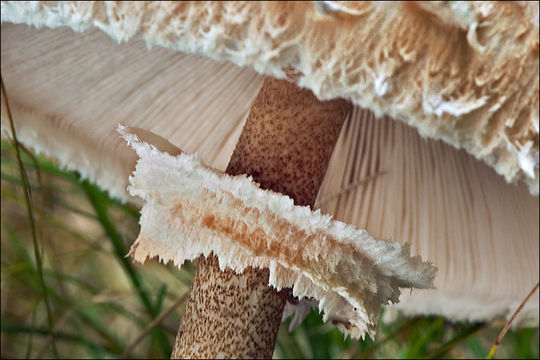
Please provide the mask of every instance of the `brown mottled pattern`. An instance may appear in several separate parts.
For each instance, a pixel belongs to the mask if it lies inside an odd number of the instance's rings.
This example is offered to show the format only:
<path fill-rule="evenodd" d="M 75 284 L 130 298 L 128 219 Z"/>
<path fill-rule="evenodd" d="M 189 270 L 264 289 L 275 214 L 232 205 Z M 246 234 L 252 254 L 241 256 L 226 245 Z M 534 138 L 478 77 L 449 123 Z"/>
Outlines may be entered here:
<path fill-rule="evenodd" d="M 238 276 L 231 268 L 222 273 L 219 268 L 217 257 L 211 256 L 205 259 L 201 255 L 190 296 L 178 334 L 172 358 L 270 358 L 272 355 L 286 297 L 267 286 L 269 273 L 267 269 L 263 270 L 248 268 Z"/>
<path fill-rule="evenodd" d="M 304 89 L 286 81 L 266 78 L 256 99 L 227 169 L 227 173 L 233 175 L 248 174 L 265 189 L 270 189 L 290 196 L 297 205 L 313 205 L 321 183 L 325 175 L 329 160 L 338 137 L 343 121 L 352 108 L 351 104 L 343 100 L 319 101 L 310 90 Z"/>
<path fill-rule="evenodd" d="M 313 205 L 325 173 L 342 125 L 352 106 L 343 100 L 319 101 L 310 90 L 301 89 L 286 81 L 267 78 L 264 82 L 254 103 L 226 172 L 232 175 L 243 174 L 251 175 L 264 189 L 269 189 L 289 195 L 297 205 Z M 207 259 L 201 258 L 171 358 L 272 358 L 286 296 L 268 287 L 269 270 L 246 269 L 242 275 L 236 275 L 230 270 L 220 272 L 216 257 L 211 256 Z"/>

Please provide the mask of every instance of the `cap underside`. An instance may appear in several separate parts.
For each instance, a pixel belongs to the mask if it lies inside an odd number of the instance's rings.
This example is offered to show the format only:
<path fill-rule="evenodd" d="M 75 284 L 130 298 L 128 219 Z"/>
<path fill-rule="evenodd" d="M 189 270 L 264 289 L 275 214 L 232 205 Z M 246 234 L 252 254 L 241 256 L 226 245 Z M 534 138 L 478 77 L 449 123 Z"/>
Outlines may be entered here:
<path fill-rule="evenodd" d="M 538 280 L 539 265 L 538 256 L 538 199 L 530 195 L 526 185 L 510 186 L 490 168 L 467 154 L 441 142 L 421 138 L 415 130 L 387 118 L 375 119 L 371 112 L 355 108 L 353 115 L 344 126 L 317 201 L 322 205 L 329 197 L 352 184 L 362 182 L 320 207 L 324 213 L 333 214 L 337 219 L 366 230 L 376 238 L 411 243 L 411 252 L 433 262 L 439 269 L 435 284 L 436 290 L 414 290 L 412 295 L 404 294 L 398 307 L 411 314 L 431 313 L 445 315 L 454 319 L 489 320 L 499 316 L 508 316 Z M 134 201 L 126 192 L 128 174 L 134 169 L 136 158 L 115 131 L 118 122 L 155 132 L 187 152 L 198 152 L 203 162 L 220 170 L 225 169 L 262 78 L 250 69 L 159 48 L 148 51 L 141 41 L 117 45 L 99 30 L 77 34 L 68 29 L 43 29 L 39 32 L 22 25 L 2 24 L 2 71 L 20 140 L 35 150 L 57 158 L 67 168 L 79 171 L 118 198 Z M 538 298 L 536 294 L 523 313 L 523 319 L 538 321 Z M 2 130 L 7 132 L 6 117 L 2 112 Z"/>
<path fill-rule="evenodd" d="M 424 136 L 439 139 L 467 151 L 490 165 L 509 182 L 524 181 L 532 194 L 538 194 L 539 168 L 539 80 L 538 3 L 532 2 L 362 2 L 347 4 L 330 1 L 321 7 L 311 2 L 37 2 L 8 2 L 2 1 L 2 22 L 23 23 L 40 27 L 70 27 L 79 32 L 98 28 L 120 43 L 142 38 L 149 46 L 160 46 L 182 52 L 202 54 L 210 58 L 252 68 L 260 74 L 289 79 L 302 87 L 310 88 L 321 100 L 343 98 L 375 112 L 377 116 L 387 115 L 413 126 Z M 114 59 L 129 64 L 140 59 L 136 57 Z M 129 78 L 139 73 L 132 71 L 123 75 Z M 87 57 L 95 59 L 95 55 L 86 53 Z M 40 47 L 50 49 L 45 42 Z"/>

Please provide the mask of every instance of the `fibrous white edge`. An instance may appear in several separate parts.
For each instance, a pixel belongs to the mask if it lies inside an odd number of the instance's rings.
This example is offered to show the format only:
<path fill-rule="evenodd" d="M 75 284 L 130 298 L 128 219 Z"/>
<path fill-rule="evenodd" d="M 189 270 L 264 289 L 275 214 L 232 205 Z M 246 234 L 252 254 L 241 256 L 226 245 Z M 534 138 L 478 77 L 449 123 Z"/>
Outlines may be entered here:
<path fill-rule="evenodd" d="M 364 337 L 366 332 L 373 337 L 381 305 L 398 302 L 401 287 L 431 288 L 436 269 L 431 264 L 421 261 L 419 256 L 411 257 L 409 246 L 382 240 L 375 240 L 364 230 L 360 230 L 304 206 L 295 206 L 292 199 L 284 195 L 262 189 L 249 176 L 232 176 L 214 171 L 202 164 L 196 155 L 182 154 L 173 157 L 156 149 L 153 145 L 142 142 L 125 128 L 119 125 L 119 131 L 139 157 L 135 171 L 130 178 L 129 194 L 142 198 L 145 203 L 141 211 L 141 231 L 130 252 L 136 260 L 142 262 L 148 258 L 157 257 L 164 262 L 173 261 L 178 267 L 186 260 L 190 260 L 213 253 L 218 256 L 220 269 L 230 268 L 240 274 L 246 267 L 269 268 L 269 284 L 277 289 L 292 288 L 292 294 L 300 299 L 316 299 L 324 321 L 331 319 L 343 333 L 354 338 Z M 230 224 L 241 224 L 242 228 L 232 235 L 205 225 L 208 213 Z M 245 234 L 261 233 L 265 233 L 260 239 L 266 243 L 256 248 L 237 239 Z M 290 251 L 289 256 L 281 252 L 271 254 L 276 247 Z M 305 236 L 305 243 L 291 242 L 300 236 Z M 299 255 L 301 263 L 294 263 L 290 258 Z"/>
<path fill-rule="evenodd" d="M 123 202 L 132 201 L 139 204 L 136 199 L 130 198 L 125 188 L 125 177 L 119 176 L 117 173 L 128 174 L 131 168 L 129 159 L 123 158 L 119 155 L 111 157 L 104 157 L 100 149 L 82 144 L 79 137 L 75 137 L 50 123 L 40 114 L 20 108 L 11 108 L 17 121 L 15 125 L 17 138 L 20 142 L 40 155 L 56 159 L 60 168 L 70 171 L 78 171 L 82 180 L 89 180 L 107 191 L 110 196 Z M 12 139 L 13 137 L 7 116 L 3 116 L 0 125 L 0 133 L 3 138 Z"/>

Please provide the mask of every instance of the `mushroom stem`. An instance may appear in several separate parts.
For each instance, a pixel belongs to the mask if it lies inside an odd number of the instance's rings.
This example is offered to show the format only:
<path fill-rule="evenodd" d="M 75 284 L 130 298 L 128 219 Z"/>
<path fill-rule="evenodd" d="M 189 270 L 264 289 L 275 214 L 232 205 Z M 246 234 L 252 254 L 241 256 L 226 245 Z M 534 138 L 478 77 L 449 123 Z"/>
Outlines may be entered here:
<path fill-rule="evenodd" d="M 251 110 L 227 169 L 227 173 L 233 175 L 248 174 L 265 189 L 269 189 L 290 196 L 297 205 L 313 206 L 345 118 L 352 108 L 351 104 L 344 100 L 319 101 L 310 90 L 302 89 L 288 81 L 266 78 Z M 190 294 L 173 349 L 172 358 L 271 358 L 273 353 L 287 294 L 268 286 L 269 271 L 249 267 L 240 275 L 231 270 L 220 271 L 217 257 L 211 255 L 207 258 L 200 258 Z"/>

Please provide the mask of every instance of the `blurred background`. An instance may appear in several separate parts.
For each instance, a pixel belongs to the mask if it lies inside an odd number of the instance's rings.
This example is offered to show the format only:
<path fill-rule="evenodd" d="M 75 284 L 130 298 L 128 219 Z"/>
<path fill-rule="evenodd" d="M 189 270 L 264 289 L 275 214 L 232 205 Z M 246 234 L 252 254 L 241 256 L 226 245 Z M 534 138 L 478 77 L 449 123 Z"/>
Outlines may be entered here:
<path fill-rule="evenodd" d="M 196 265 L 188 262 L 179 269 L 172 265 L 159 264 L 154 260 L 143 265 L 134 263 L 126 255 L 139 230 L 137 208 L 117 202 L 94 185 L 82 179 L 77 172 L 64 172 L 52 161 L 20 148 L 31 196 L 31 207 L 26 204 L 24 180 L 19 171 L 15 149 L 9 140 L 1 141 L 1 358 L 169 358 Z M 489 323 L 460 323 L 450 322 L 441 317 L 400 317 L 389 323 L 380 322 L 375 339 L 356 340 L 346 339 L 332 324 L 324 324 L 316 311 L 312 311 L 303 324 L 291 333 L 287 331 L 288 321 L 280 327 L 274 358 L 485 358 L 503 326 L 505 321 Z M 539 358 L 539 331 L 537 327 L 508 331 L 496 353 L 494 358 Z"/>

